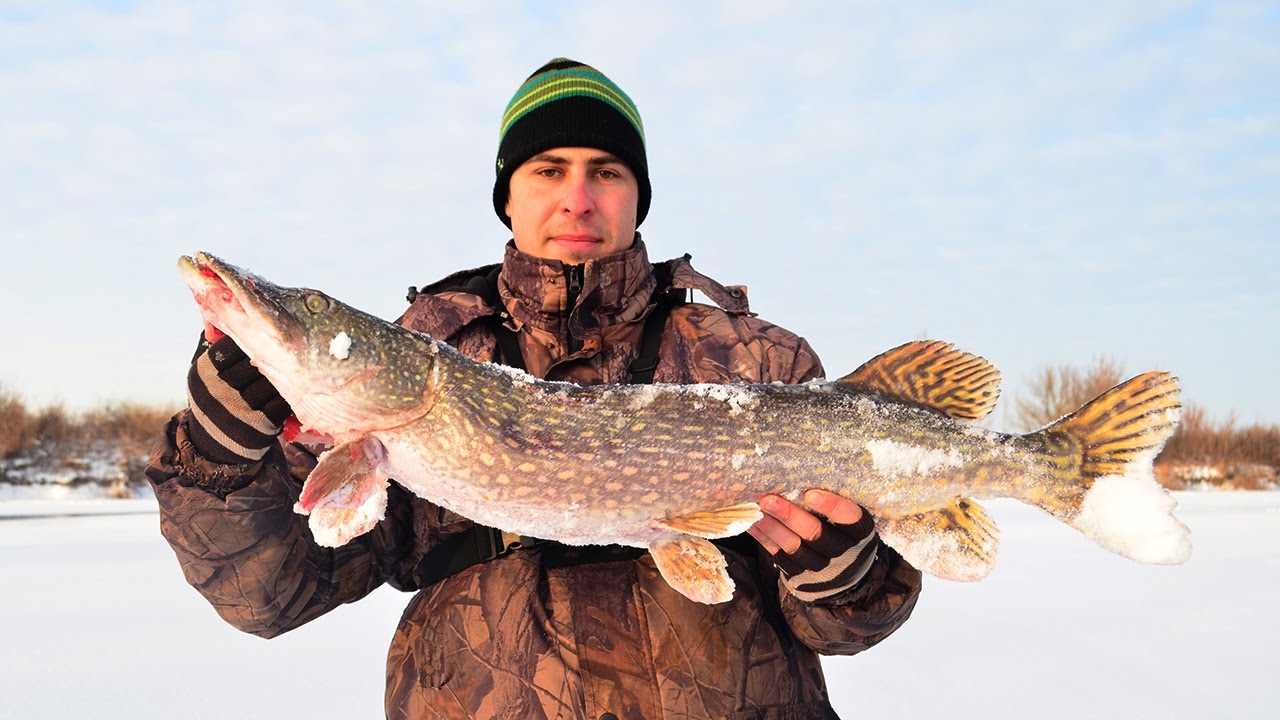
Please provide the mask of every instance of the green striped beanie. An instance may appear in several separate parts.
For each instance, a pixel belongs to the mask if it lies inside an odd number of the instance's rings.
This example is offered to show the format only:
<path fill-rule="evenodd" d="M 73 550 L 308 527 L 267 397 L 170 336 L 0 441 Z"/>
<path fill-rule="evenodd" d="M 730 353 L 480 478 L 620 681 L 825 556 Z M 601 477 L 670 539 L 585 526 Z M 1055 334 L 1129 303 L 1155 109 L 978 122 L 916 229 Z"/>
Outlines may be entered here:
<path fill-rule="evenodd" d="M 643 221 L 649 208 L 651 193 L 644 142 L 643 124 L 636 106 L 620 88 L 595 68 L 564 58 L 556 58 L 535 71 L 514 94 L 503 115 L 496 165 L 497 176 L 493 193 L 494 208 L 499 218 L 510 228 L 511 222 L 505 211 L 510 179 L 516 168 L 540 152 L 557 147 L 590 147 L 612 153 L 628 165 L 639 182 L 637 226 Z"/>

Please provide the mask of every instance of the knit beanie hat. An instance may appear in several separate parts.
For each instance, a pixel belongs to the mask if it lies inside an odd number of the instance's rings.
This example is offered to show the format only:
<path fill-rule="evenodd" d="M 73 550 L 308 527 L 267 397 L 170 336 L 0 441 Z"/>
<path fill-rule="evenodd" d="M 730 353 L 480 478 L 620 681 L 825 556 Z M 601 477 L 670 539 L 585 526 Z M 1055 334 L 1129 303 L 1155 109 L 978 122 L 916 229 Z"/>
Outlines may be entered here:
<path fill-rule="evenodd" d="M 642 122 L 636 106 L 621 89 L 595 68 L 564 58 L 556 58 L 535 71 L 514 94 L 503 115 L 496 166 L 497 176 L 493 192 L 494 208 L 499 218 L 510 228 L 512 222 L 505 212 L 511 176 L 521 164 L 543 151 L 559 147 L 591 147 L 616 155 L 629 167 L 637 178 L 639 190 L 636 224 L 640 224 L 647 214 L 651 198 Z"/>

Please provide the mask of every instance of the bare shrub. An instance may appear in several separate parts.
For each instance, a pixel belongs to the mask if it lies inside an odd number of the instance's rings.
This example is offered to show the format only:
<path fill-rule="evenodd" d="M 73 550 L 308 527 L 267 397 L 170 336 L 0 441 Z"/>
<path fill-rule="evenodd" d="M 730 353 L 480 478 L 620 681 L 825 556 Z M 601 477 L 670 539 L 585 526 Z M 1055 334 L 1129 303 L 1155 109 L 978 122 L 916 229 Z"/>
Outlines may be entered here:
<path fill-rule="evenodd" d="M 1168 443 L 1162 456 L 1168 460 L 1183 463 L 1209 463 L 1230 461 L 1237 464 L 1257 464 L 1280 467 L 1280 426 L 1257 426 L 1237 427 L 1237 419 L 1232 415 L 1217 423 L 1211 422 L 1204 408 L 1190 403 L 1184 409 L 1181 424 Z"/>
<path fill-rule="evenodd" d="M 41 409 L 32 416 L 31 427 L 37 451 L 44 455 L 53 455 L 75 450 L 81 439 L 81 428 L 72 416 L 60 405 L 52 405 Z"/>
<path fill-rule="evenodd" d="M 174 413 L 174 409 L 127 403 L 117 403 L 87 411 L 80 420 L 84 435 L 117 446 L 124 457 L 133 458 L 146 455 L 164 425 Z"/>
<path fill-rule="evenodd" d="M 1121 382 L 1123 378 L 1123 370 L 1120 364 L 1112 358 L 1101 356 L 1096 359 L 1091 367 L 1082 369 L 1067 365 L 1043 368 L 1035 378 L 1027 395 L 1016 397 L 1013 413 L 1013 424 L 1025 430 L 1033 430 L 1044 426 L 1076 410 L 1089 401 Z"/>
<path fill-rule="evenodd" d="M 33 441 L 31 432 L 29 412 L 22 400 L 0 385 L 0 458 L 12 457 L 29 448 Z"/>

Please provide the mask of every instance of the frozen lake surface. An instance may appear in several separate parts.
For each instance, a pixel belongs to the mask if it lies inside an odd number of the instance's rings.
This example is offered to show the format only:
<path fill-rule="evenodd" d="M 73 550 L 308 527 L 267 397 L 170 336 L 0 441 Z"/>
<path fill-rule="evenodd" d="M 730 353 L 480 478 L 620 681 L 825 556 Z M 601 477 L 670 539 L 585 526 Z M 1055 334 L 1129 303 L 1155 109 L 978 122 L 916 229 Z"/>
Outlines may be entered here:
<path fill-rule="evenodd" d="M 881 645 L 859 656 L 829 659 L 825 664 L 834 704 L 844 717 L 1051 718 L 1245 718 L 1271 716 L 1276 664 L 1272 648 L 1280 632 L 1280 493 L 1178 493 L 1179 515 L 1192 528 L 1193 556 L 1183 567 L 1148 567 L 1111 555 L 1038 511 L 1007 501 L 989 503 L 1003 532 L 1000 561 L 993 575 L 979 584 L 958 584 L 929 578 L 912 621 Z M 237 632 L 223 622 L 183 579 L 171 551 L 160 536 L 152 500 L 85 502 L 0 502 L 0 695 L 8 718 L 372 718 L 381 717 L 385 651 L 408 596 L 388 588 L 270 642 Z"/>

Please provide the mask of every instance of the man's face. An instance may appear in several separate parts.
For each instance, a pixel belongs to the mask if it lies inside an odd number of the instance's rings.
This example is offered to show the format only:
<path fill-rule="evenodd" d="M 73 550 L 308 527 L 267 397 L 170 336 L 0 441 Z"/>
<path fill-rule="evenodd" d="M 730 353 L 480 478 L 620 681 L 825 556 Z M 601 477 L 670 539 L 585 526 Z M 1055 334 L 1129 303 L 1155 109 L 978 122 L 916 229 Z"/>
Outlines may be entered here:
<path fill-rule="evenodd" d="M 534 256 L 576 264 L 628 249 L 634 241 L 639 194 L 638 183 L 631 169 L 614 155 L 597 149 L 572 147 L 546 150 L 520 165 L 511 177 L 505 211 L 510 218 L 515 246 L 521 251 Z"/>

